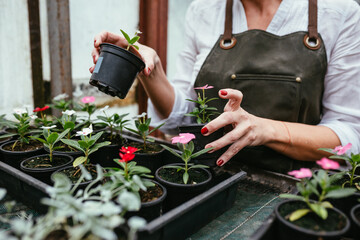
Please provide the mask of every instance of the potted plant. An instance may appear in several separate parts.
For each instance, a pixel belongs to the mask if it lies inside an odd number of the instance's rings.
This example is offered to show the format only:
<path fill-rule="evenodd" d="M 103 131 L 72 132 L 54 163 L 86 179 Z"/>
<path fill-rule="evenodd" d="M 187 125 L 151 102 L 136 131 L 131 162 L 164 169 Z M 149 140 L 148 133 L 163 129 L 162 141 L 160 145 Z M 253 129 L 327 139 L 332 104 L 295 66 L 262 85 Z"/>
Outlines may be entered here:
<path fill-rule="evenodd" d="M 288 194 L 281 194 L 280 197 L 292 199 L 293 200 L 282 202 L 276 206 L 275 213 L 279 221 L 278 230 L 280 239 L 288 239 L 290 235 L 295 239 L 315 239 L 340 238 L 349 230 L 350 224 L 349 220 L 345 214 L 333 206 L 327 199 L 334 198 L 342 198 L 353 194 L 355 190 L 350 188 L 344 188 L 334 184 L 340 175 L 330 175 L 324 170 L 320 170 L 313 174 L 310 169 L 302 168 L 299 170 L 295 170 L 288 173 L 302 180 L 296 185 L 300 195 Z M 325 169 L 337 169 L 340 165 L 334 161 L 322 159 L 316 162 Z"/>
<path fill-rule="evenodd" d="M 350 217 L 350 211 L 352 207 L 358 203 L 358 199 L 360 199 L 360 176 L 356 174 L 358 169 L 360 169 L 360 154 L 356 154 L 352 153 L 348 154 L 347 153 L 351 148 L 352 144 L 350 143 L 344 146 L 338 146 L 333 149 L 329 148 L 320 148 L 320 150 L 333 154 L 328 158 L 342 160 L 348 163 L 351 166 L 347 169 L 341 170 L 342 177 L 337 180 L 339 184 L 344 187 L 348 187 L 356 189 L 356 192 L 352 195 L 347 197 L 340 200 L 334 199 L 332 202 L 334 205 L 345 213 Z"/>
<path fill-rule="evenodd" d="M 83 152 L 84 156 L 77 157 L 71 166 L 59 170 L 56 172 L 61 172 L 67 175 L 74 183 L 77 181 L 81 174 L 79 166 L 81 164 L 92 174 L 96 176 L 95 165 L 90 164 L 89 156 L 100 148 L 111 143 L 107 141 L 104 142 L 96 143 L 103 133 L 104 132 L 100 132 L 92 136 L 93 131 L 90 125 L 90 128 L 85 128 L 77 132 L 77 135 L 81 137 L 81 139 L 76 141 L 71 139 L 61 139 L 62 142 L 78 150 Z M 86 185 L 89 183 L 87 182 L 82 185 Z"/>
<path fill-rule="evenodd" d="M 130 38 L 128 34 L 121 30 L 124 37 L 128 43 L 127 49 L 122 48 L 112 44 L 104 43 L 100 44 L 100 54 L 94 70 L 90 79 L 90 84 L 97 87 L 101 91 L 112 96 L 117 96 L 122 99 L 125 98 L 137 75 L 140 72 L 144 69 L 145 65 L 137 51 L 138 47 L 134 44 L 141 38 L 137 35 L 141 32 L 136 32 L 134 37 Z M 135 51 L 136 55 L 129 51 Z"/>
<path fill-rule="evenodd" d="M 132 192 L 136 195 L 141 199 L 141 206 L 139 211 L 131 211 L 127 213 L 127 217 L 136 215 L 142 217 L 148 221 L 150 221 L 160 216 L 162 209 L 162 204 L 166 197 L 167 193 L 166 189 L 159 183 L 149 179 L 154 177 L 149 173 L 151 173 L 150 169 L 142 166 L 138 166 L 136 162 L 132 161 L 135 157 L 135 152 L 139 149 L 129 146 L 127 147 L 122 147 L 119 154 L 121 159 L 114 159 L 114 162 L 121 168 L 110 168 L 108 173 L 105 175 L 109 176 L 112 182 L 120 182 L 120 184 L 123 184 L 123 180 L 119 181 L 119 178 L 123 179 L 127 182 L 126 187 L 128 191 Z M 114 193 L 115 196 L 119 193 Z"/>
<path fill-rule="evenodd" d="M 104 116 L 100 115 L 96 118 L 103 123 L 107 126 L 108 131 L 104 132 L 101 139 L 103 141 L 107 141 L 111 142 L 111 144 L 102 148 L 98 151 L 94 153 L 93 157 L 94 163 L 98 163 L 105 167 L 111 167 L 115 166 L 113 159 L 118 156 L 118 149 L 128 141 L 122 136 L 124 126 L 125 127 L 128 123 L 130 121 L 124 118 L 128 115 L 128 113 L 120 115 L 116 113 L 112 114 L 113 115 L 108 115 L 106 111 L 108 109 L 108 105 L 103 108 L 99 110 L 104 113 Z"/>
<path fill-rule="evenodd" d="M 65 93 L 55 96 L 52 100 L 52 103 L 49 105 L 53 108 L 61 110 L 62 112 L 67 110 L 71 110 L 72 108 L 72 100 L 67 98 L 69 98 L 69 95 Z"/>
<path fill-rule="evenodd" d="M 195 150 L 198 151 L 202 150 L 207 144 L 216 140 L 222 137 L 224 133 L 224 129 L 222 128 L 211 134 L 207 136 L 204 136 L 203 133 L 205 134 L 203 128 L 207 123 L 211 121 L 211 117 L 217 114 L 217 108 L 213 107 L 209 107 L 208 104 L 211 101 L 217 100 L 219 98 L 207 98 L 205 94 L 205 90 L 214 88 L 212 86 L 206 85 L 202 87 L 197 87 L 193 89 L 199 90 L 197 100 L 187 99 L 186 100 L 193 102 L 197 104 L 191 112 L 184 115 L 196 118 L 196 123 L 184 125 L 179 126 L 179 133 L 193 133 L 196 137 L 194 140 Z M 201 155 L 194 159 L 194 162 L 201 163 L 210 166 L 216 166 L 216 161 L 223 152 L 223 149 L 215 152 Z"/>
<path fill-rule="evenodd" d="M 360 229 L 360 204 L 353 206 L 350 213 L 352 223 L 351 228 L 351 229 L 350 233 L 353 238 L 356 239 L 356 237 L 359 237 Z"/>
<path fill-rule="evenodd" d="M 72 156 L 67 155 L 55 154 L 53 152 L 60 147 L 55 145 L 69 132 L 69 128 L 59 134 L 56 132 L 51 132 L 50 128 L 51 129 L 56 127 L 55 125 L 48 127 L 43 127 L 43 138 L 35 137 L 31 137 L 43 143 L 44 147 L 49 150 L 49 154 L 37 155 L 24 160 L 20 164 L 20 169 L 26 173 L 35 177 L 45 182 L 50 183 L 50 177 L 53 172 L 59 169 L 71 164 L 73 160 Z"/>
<path fill-rule="evenodd" d="M 148 136 L 155 131 L 165 124 L 164 123 L 156 127 L 151 130 L 150 129 L 151 118 L 146 119 L 146 114 L 145 112 L 140 115 L 134 117 L 136 129 L 124 127 L 138 136 L 142 139 L 138 142 L 134 141 L 129 141 L 128 145 L 135 146 L 138 150 L 135 154 L 135 159 L 133 160 L 139 164 L 139 165 L 144 166 L 150 169 L 154 173 L 156 169 L 163 165 L 163 161 L 162 154 L 164 150 L 160 144 L 154 143 L 156 141 L 152 138 Z"/>
<path fill-rule="evenodd" d="M 46 126 L 44 127 L 49 126 L 53 124 L 52 120 L 49 120 L 46 114 L 45 115 L 45 111 L 49 109 L 51 107 L 47 105 L 41 108 L 39 107 L 37 107 L 32 111 L 36 114 L 34 115 L 37 116 L 37 113 L 40 112 L 40 118 L 38 117 L 34 119 L 37 126 L 37 127 Z"/>
<path fill-rule="evenodd" d="M 30 123 L 34 117 L 29 115 L 26 109 L 15 109 L 13 114 L 17 121 L 18 122 L 14 122 L 12 127 L 14 128 L 15 132 L 6 134 L 0 136 L 0 139 L 16 136 L 19 137 L 15 140 L 3 143 L 0 147 L 0 152 L 2 153 L 3 161 L 10 165 L 14 167 L 19 168 L 21 161 L 32 156 L 38 155 L 44 152 L 43 144 L 30 138 L 30 135 L 36 133 L 38 130 L 30 130 Z"/>
<path fill-rule="evenodd" d="M 204 165 L 195 165 L 188 162 L 192 159 L 211 150 L 213 148 L 203 149 L 197 152 L 193 153 L 195 148 L 194 144 L 191 140 L 195 138 L 195 135 L 190 133 L 181 133 L 180 135 L 172 138 L 172 144 L 176 143 L 181 153 L 181 155 L 171 148 L 165 145 L 161 146 L 182 160 L 184 164 L 171 164 L 160 167 L 156 170 L 155 175 L 156 180 L 162 184 L 167 188 L 168 194 L 167 200 L 164 207 L 167 211 L 190 199 L 207 189 L 212 178 L 211 173 L 207 170 L 208 166 Z"/>

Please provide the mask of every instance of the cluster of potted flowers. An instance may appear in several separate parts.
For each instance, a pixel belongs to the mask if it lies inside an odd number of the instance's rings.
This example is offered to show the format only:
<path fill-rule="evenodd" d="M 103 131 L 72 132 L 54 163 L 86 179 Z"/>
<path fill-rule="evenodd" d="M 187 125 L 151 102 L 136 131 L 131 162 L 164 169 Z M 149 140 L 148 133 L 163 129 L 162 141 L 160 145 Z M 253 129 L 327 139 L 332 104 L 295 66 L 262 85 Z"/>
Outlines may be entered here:
<path fill-rule="evenodd" d="M 344 236 L 358 238 L 360 231 L 360 206 L 359 202 L 360 198 L 360 176 L 356 176 L 356 171 L 360 164 L 360 154 L 345 154 L 351 147 L 350 143 L 344 147 L 339 146 L 334 149 L 324 148 L 319 149 L 333 154 L 328 158 L 323 158 L 316 163 L 323 169 L 313 172 L 309 169 L 303 168 L 289 172 L 288 174 L 302 180 L 297 185 L 298 194 L 281 194 L 280 197 L 292 199 L 290 201 L 286 201 L 279 204 L 275 211 L 280 223 L 281 232 L 279 231 L 281 239 L 288 239 L 288 236 L 297 236 L 296 239 L 329 238 L 339 238 Z M 339 170 L 340 166 L 339 162 L 330 159 L 338 159 L 346 161 L 351 167 L 347 170 Z"/>

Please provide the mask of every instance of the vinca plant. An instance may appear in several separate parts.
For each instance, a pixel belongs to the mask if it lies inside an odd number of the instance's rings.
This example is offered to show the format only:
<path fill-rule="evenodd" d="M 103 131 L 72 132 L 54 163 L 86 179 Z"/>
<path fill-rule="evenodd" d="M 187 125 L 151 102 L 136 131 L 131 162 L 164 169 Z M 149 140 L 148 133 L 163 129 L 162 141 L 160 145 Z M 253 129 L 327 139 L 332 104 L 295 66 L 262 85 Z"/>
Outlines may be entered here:
<path fill-rule="evenodd" d="M 135 32 L 135 36 L 131 38 L 130 37 L 128 34 L 121 29 L 120 30 L 121 32 L 124 37 L 128 43 L 128 45 L 126 49 L 129 50 L 131 46 L 138 50 L 139 50 L 139 47 L 136 45 L 134 44 L 141 38 L 138 35 L 142 33 L 138 31 Z"/>

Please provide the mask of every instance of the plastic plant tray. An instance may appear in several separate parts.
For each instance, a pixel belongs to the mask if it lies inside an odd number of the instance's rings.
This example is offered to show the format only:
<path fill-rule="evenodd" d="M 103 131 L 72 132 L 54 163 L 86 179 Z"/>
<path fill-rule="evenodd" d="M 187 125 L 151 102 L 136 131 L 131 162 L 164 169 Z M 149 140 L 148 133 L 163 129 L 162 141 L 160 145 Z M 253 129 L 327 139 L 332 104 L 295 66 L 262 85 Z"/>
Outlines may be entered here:
<path fill-rule="evenodd" d="M 233 175 L 226 173 L 219 174 L 215 176 L 211 187 L 205 192 L 199 195 L 177 207 L 165 213 L 161 216 L 148 223 L 142 230 L 138 232 L 138 240 L 147 239 L 161 240 L 174 239 L 184 239 L 197 231 L 215 218 L 231 208 L 234 203 L 236 197 L 238 182 L 247 175 L 243 170 Z M 48 197 L 45 189 L 50 186 L 29 175 L 0 161 L 0 187 L 4 187 L 8 190 L 9 194 L 19 201 L 38 212 L 46 212 L 47 208 L 40 203 L 41 198 Z M 164 155 L 165 162 L 174 162 L 174 156 L 166 151 Z M 129 137 L 133 140 L 135 138 Z"/>

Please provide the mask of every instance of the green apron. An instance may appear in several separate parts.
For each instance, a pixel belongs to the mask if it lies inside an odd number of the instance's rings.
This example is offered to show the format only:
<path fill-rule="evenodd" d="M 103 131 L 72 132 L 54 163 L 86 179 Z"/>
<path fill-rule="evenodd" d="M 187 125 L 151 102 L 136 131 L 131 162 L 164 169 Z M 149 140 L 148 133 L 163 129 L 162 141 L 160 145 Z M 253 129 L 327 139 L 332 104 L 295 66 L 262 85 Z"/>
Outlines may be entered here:
<path fill-rule="evenodd" d="M 322 110 L 322 98 L 324 87 L 324 79 L 327 68 L 327 61 L 325 47 L 321 38 L 317 31 L 317 0 L 309 0 L 309 23 L 308 32 L 296 32 L 283 36 L 279 36 L 260 30 L 250 30 L 237 34 L 232 34 L 232 0 L 227 0 L 225 26 L 225 33 L 221 35 L 204 62 L 195 81 L 195 87 L 203 86 L 207 83 L 215 88 L 207 90 L 207 97 L 218 97 L 218 90 L 225 88 L 239 89 L 243 94 L 243 100 L 240 106 L 248 112 L 256 116 L 276 120 L 316 125 L 320 122 Z M 284 172 L 302 167 L 311 167 L 314 163 L 305 161 L 296 161 L 264 146 L 244 147 L 231 161 L 239 161 L 271 171 Z M 227 100 L 220 99 L 208 103 L 222 112 Z"/>

